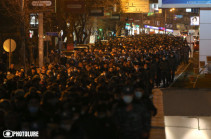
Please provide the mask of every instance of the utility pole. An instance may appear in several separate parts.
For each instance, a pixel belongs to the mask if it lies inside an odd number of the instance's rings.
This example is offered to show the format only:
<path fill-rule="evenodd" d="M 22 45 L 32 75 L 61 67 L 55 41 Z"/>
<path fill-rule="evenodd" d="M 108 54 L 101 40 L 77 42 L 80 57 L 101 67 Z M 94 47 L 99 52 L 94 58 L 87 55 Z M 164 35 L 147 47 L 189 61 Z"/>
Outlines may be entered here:
<path fill-rule="evenodd" d="M 39 25 L 39 30 L 38 28 L 39 36 L 39 50 L 38 48 L 39 54 L 39 67 L 42 67 L 43 66 L 44 56 L 43 51 L 44 53 L 43 39 L 43 13 L 39 13 L 38 15 Z"/>
<path fill-rule="evenodd" d="M 25 4 L 25 0 L 21 0 L 21 10 L 23 21 L 22 19 L 21 32 L 21 47 L 23 50 L 23 59 L 24 69 L 26 72 L 26 59 L 25 61 L 26 57 L 25 42 L 25 10 L 24 12 Z"/>
<path fill-rule="evenodd" d="M 143 34 L 144 23 L 142 22 L 144 22 L 143 15 L 143 11 L 141 14 L 141 26 L 142 30 L 141 34 Z M 144 31 L 145 33 L 145 30 Z"/>

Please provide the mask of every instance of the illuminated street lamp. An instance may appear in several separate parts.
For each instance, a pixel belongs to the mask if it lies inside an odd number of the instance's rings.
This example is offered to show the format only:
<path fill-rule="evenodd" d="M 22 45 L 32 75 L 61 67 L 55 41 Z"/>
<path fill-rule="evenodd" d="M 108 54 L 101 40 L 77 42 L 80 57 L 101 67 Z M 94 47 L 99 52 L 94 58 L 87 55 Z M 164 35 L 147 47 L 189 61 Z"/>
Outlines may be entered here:
<path fill-rule="evenodd" d="M 171 12 L 175 11 L 175 8 L 171 8 L 170 11 Z"/>

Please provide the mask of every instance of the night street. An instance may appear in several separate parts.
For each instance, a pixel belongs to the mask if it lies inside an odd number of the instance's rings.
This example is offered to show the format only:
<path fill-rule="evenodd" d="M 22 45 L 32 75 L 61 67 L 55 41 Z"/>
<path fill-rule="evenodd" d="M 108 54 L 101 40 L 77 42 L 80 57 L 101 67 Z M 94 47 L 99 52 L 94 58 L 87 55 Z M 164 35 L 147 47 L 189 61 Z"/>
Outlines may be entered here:
<path fill-rule="evenodd" d="M 0 7 L 0 117 L 0 138 L 29 138 L 52 139 L 211 139 L 211 133 L 211 92 L 211 30 L 211 25 L 211 0 L 181 0 L 177 1 L 163 0 L 33 0 L 0 0 Z"/>

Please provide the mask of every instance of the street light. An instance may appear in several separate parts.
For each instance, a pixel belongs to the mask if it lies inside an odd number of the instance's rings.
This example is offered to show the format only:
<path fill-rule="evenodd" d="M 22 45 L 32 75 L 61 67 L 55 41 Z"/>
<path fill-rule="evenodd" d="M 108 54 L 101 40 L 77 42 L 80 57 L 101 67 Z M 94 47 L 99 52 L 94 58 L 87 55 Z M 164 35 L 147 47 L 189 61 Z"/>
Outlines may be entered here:
<path fill-rule="evenodd" d="M 167 19 L 167 9 L 165 9 L 165 33 L 166 35 L 166 31 Z M 175 11 L 175 8 L 172 8 L 168 11 L 173 12 Z"/>
<path fill-rule="evenodd" d="M 173 15 L 174 17 L 173 13 L 175 10 L 175 8 L 171 8 L 170 11 L 172 14 L 172 20 L 173 18 L 172 23 L 172 29 L 174 29 L 174 19 Z"/>
<path fill-rule="evenodd" d="M 175 8 L 171 8 L 170 11 L 171 12 L 175 11 Z"/>

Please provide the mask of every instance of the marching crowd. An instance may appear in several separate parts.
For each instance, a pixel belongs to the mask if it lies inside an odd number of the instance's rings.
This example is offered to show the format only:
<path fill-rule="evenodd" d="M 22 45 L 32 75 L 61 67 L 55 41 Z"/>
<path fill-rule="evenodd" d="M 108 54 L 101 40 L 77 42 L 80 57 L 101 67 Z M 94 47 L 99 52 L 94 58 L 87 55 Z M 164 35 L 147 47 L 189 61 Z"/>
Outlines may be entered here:
<path fill-rule="evenodd" d="M 73 55 L 67 58 L 63 53 L 57 61 L 53 50 L 50 55 L 50 62 L 39 68 L 33 65 L 26 71 L 22 68 L 18 69 L 12 64 L 8 70 L 6 70 L 0 66 L 0 127 L 1 131 L 8 129 L 15 131 L 39 131 L 40 138 L 51 139 L 124 139 L 148 139 L 151 126 L 151 117 L 156 115 L 156 109 L 152 102 L 152 89 L 155 87 L 167 87 L 174 79 L 176 68 L 182 63 L 188 63 L 188 58 L 190 50 L 184 38 L 165 35 L 143 35 L 134 37 L 109 39 L 108 44 L 97 43 L 93 48 L 78 52 L 77 55 Z M 0 64 L 3 65 L 2 60 Z"/>

